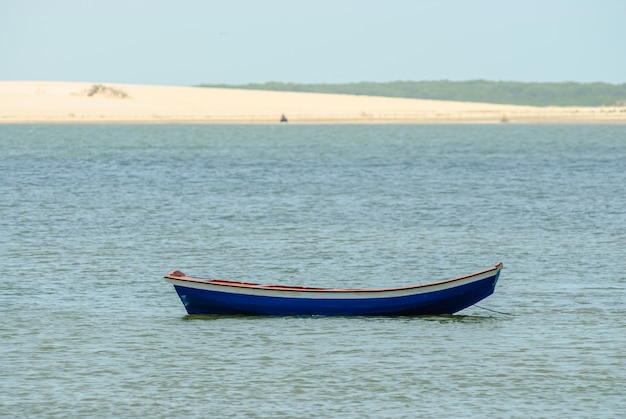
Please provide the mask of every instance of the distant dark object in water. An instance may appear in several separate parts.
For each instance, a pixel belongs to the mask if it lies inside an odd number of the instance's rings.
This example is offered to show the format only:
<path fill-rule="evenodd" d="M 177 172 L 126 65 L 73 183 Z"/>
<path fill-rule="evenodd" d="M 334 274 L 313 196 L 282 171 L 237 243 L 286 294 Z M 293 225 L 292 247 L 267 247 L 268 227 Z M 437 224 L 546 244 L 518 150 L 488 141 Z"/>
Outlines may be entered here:
<path fill-rule="evenodd" d="M 288 120 L 284 114 L 282 114 L 280 120 L 281 123 L 285 123 L 289 121 Z"/>

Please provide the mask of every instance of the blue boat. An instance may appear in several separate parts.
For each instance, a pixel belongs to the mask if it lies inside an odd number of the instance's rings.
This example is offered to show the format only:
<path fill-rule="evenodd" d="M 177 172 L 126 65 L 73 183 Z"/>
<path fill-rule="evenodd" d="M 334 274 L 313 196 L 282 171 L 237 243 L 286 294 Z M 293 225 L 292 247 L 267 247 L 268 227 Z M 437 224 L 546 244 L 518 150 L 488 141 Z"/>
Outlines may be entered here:
<path fill-rule="evenodd" d="M 230 281 L 189 276 L 178 270 L 174 270 L 165 276 L 165 280 L 173 284 L 188 314 L 298 315 L 344 316 L 427 315 L 453 314 L 479 302 L 493 293 L 503 265 L 500 261 L 489 269 L 456 278 L 425 284 L 393 288 L 358 288 L 354 289 L 289 286 Z"/>

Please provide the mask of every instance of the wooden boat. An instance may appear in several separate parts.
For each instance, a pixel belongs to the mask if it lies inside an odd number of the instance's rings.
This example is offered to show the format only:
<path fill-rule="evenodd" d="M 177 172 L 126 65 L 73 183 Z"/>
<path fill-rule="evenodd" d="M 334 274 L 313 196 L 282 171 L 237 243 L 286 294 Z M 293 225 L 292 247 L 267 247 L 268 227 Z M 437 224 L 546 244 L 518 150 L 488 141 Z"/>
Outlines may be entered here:
<path fill-rule="evenodd" d="M 333 288 L 323 288 L 262 284 L 193 277 L 176 270 L 165 276 L 166 281 L 172 283 L 188 313 L 193 314 L 244 314 L 267 315 L 332 315 L 349 316 L 410 315 L 427 315 L 450 314 L 460 311 L 484 299 L 493 293 L 503 265 L 499 262 L 489 269 L 456 278 L 426 284 L 393 288 L 359 288 L 355 289 Z"/>

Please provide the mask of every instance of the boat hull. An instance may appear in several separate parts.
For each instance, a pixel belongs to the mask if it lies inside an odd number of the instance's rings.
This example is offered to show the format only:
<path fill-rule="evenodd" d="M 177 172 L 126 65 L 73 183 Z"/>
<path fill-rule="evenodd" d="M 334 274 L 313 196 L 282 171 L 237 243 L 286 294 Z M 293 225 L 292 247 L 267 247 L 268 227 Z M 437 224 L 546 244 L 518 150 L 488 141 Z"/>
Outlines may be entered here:
<path fill-rule="evenodd" d="M 387 289 L 333 289 L 264 285 L 214 280 L 189 277 L 175 271 L 164 278 L 172 283 L 188 313 L 193 314 L 224 314 L 358 316 L 409 315 L 427 315 L 452 314 L 464 309 L 484 299 L 493 293 L 502 267 L 501 263 L 490 269 L 462 277 L 424 285 Z"/>

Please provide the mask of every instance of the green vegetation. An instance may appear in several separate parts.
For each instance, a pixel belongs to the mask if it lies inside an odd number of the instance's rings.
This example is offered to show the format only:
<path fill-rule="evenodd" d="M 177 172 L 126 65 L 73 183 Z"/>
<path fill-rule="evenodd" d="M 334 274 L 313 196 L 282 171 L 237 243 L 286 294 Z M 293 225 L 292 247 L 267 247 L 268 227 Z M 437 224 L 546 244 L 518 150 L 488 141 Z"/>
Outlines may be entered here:
<path fill-rule="evenodd" d="M 326 93 L 426 99 L 539 106 L 626 106 L 626 84 L 559 82 L 561 83 L 545 83 L 474 80 L 466 81 L 457 81 L 442 80 L 438 81 L 398 81 L 381 83 L 365 82 L 342 84 L 308 84 L 273 82 L 258 84 L 232 85 L 217 85 L 203 84 L 198 87 L 239 88 L 243 89 L 258 90 Z"/>
<path fill-rule="evenodd" d="M 89 88 L 82 93 L 88 97 L 91 97 L 97 95 L 101 95 L 109 97 L 124 98 L 128 98 L 128 94 L 124 91 L 120 89 L 108 86 L 101 84 L 94 84 Z"/>

